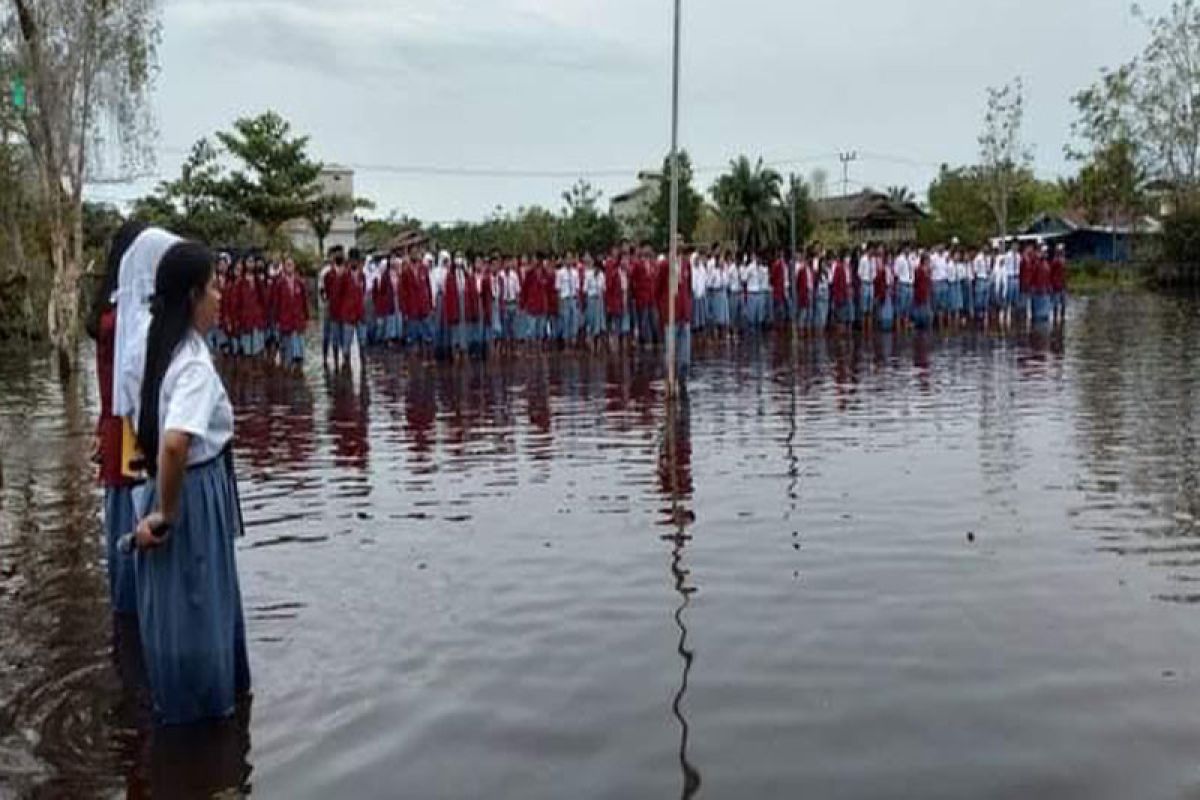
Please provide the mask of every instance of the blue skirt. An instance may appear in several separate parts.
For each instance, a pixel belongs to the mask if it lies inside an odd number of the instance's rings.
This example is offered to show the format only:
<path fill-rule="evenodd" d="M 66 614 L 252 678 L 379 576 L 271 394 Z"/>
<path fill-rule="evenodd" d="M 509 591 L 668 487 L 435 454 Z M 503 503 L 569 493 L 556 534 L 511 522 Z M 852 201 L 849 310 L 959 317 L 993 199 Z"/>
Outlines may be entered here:
<path fill-rule="evenodd" d="M 885 297 L 878 307 L 878 326 L 881 331 L 886 332 L 891 331 L 893 327 L 895 318 L 894 305 L 890 297 Z"/>
<path fill-rule="evenodd" d="M 1043 293 L 1034 293 L 1032 296 L 1032 319 L 1036 322 L 1044 322 L 1049 320 L 1051 315 L 1051 298 L 1049 294 Z"/>
<path fill-rule="evenodd" d="M 138 551 L 135 558 L 140 637 L 157 722 L 172 725 L 226 717 L 234 712 L 237 698 L 250 690 L 250 678 L 242 606 L 233 539 L 240 534 L 240 511 L 232 470 L 223 456 L 188 469 L 183 482 L 177 521 L 163 546 L 151 551 Z M 154 508 L 155 485 L 149 484 L 143 511 Z"/>
<path fill-rule="evenodd" d="M 121 537 L 135 530 L 135 512 L 131 486 L 120 487 L 106 487 L 104 497 L 104 530 L 111 605 L 115 613 L 132 615 L 137 613 L 136 581 L 132 554 L 123 552 L 117 545 Z"/>
<path fill-rule="evenodd" d="M 297 332 L 293 333 L 282 334 L 282 350 L 285 361 L 295 363 L 304 361 L 304 338 L 303 334 Z"/>
<path fill-rule="evenodd" d="M 712 294 L 708 296 L 710 308 L 710 323 L 719 327 L 728 327 L 730 323 L 729 295 L 727 291 L 722 289 L 716 291 Z"/>
<path fill-rule="evenodd" d="M 263 351 L 265 347 L 265 338 L 263 330 L 255 330 L 249 333 L 245 333 L 240 336 L 241 352 L 243 355 L 256 356 L 260 355 Z"/>
<path fill-rule="evenodd" d="M 985 314 L 989 306 L 989 296 L 990 282 L 987 277 L 976 278 L 975 285 L 974 299 L 975 310 L 977 315 L 981 315 Z"/>
<path fill-rule="evenodd" d="M 596 337 L 605 333 L 605 315 L 603 298 L 598 296 L 591 296 L 587 298 L 585 320 L 587 336 Z"/>

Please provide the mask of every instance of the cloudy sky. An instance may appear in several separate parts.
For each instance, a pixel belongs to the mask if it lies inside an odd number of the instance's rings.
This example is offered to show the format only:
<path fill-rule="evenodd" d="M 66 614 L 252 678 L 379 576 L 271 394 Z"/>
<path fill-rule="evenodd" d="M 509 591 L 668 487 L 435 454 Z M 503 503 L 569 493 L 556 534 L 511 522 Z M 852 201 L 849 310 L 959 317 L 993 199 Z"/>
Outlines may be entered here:
<path fill-rule="evenodd" d="M 158 172 L 173 176 L 188 144 L 241 116 L 275 108 L 307 135 L 317 158 L 355 167 L 358 193 L 375 201 L 381 214 L 394 210 L 428 220 L 479 219 L 495 208 L 537 203 L 558 207 L 560 191 L 582 175 L 610 196 L 632 185 L 635 171 L 660 164 L 669 143 L 671 1 L 658 0 L 166 0 L 156 104 L 159 125 Z M 938 164 L 973 160 L 986 89 L 1020 75 L 1028 86 L 1026 133 L 1039 173 L 1054 177 L 1070 169 L 1061 155 L 1073 116 L 1069 96 L 1093 81 L 1100 67 L 1128 61 L 1145 42 L 1145 26 L 1132 16 L 1126 0 L 684 0 L 680 142 L 691 152 L 703 190 L 735 154 L 761 155 L 783 172 L 828 171 L 831 191 L 840 188 L 839 151 L 857 150 L 851 187 L 906 184 L 922 195 Z M 147 180 L 133 186 L 96 186 L 94 199 L 125 199 L 154 184 Z M 1169 0 L 1142 3 L 1150 14 L 1164 10 Z"/>

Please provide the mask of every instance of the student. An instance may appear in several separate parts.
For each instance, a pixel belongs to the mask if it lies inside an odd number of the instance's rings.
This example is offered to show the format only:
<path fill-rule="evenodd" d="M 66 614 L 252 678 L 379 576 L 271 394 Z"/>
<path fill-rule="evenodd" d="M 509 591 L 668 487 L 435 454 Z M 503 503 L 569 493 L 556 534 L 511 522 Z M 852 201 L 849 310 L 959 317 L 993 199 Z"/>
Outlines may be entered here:
<path fill-rule="evenodd" d="M 376 274 L 367 276 L 370 298 L 369 306 L 372 310 L 373 323 L 368 321 L 368 327 L 371 332 L 370 338 L 377 346 L 394 340 L 391 334 L 398 328 L 398 313 L 396 293 L 390 277 L 390 265 L 381 270 L 376 269 Z"/>
<path fill-rule="evenodd" d="M 366 343 L 366 326 L 365 322 L 366 288 L 365 277 L 362 271 L 362 263 L 356 248 L 349 251 L 349 267 L 342 272 L 338 292 L 340 303 L 339 313 L 341 336 L 341 347 L 344 363 L 348 366 L 353 343 L 357 338 L 360 362 L 364 360 Z"/>
<path fill-rule="evenodd" d="M 900 330 L 906 330 L 911 324 L 911 316 L 914 290 L 915 270 L 914 255 L 903 249 L 895 258 L 893 265 L 897 283 L 897 310 Z"/>
<path fill-rule="evenodd" d="M 834 261 L 830 283 L 830 290 L 833 318 L 835 323 L 840 329 L 850 324 L 852 320 L 852 313 L 850 293 L 851 285 L 849 265 L 850 253 L 846 252 Z"/>
<path fill-rule="evenodd" d="M 894 299 L 896 280 L 892 265 L 884 258 L 880 258 L 872 283 L 873 299 L 876 305 L 875 315 L 877 319 L 879 330 L 886 333 L 893 331 L 895 319 L 895 308 Z"/>
<path fill-rule="evenodd" d="M 460 270 L 458 274 L 462 282 L 463 331 L 462 338 L 462 350 L 465 355 L 474 358 L 482 357 L 485 322 L 484 300 L 481 283 L 483 264 L 482 259 L 476 257 L 473 261 L 464 257 L 456 265 Z"/>
<path fill-rule="evenodd" d="M 219 306 L 216 321 L 208 335 L 208 340 L 210 347 L 215 354 L 223 354 L 229 352 L 229 341 L 224 331 L 222 314 Z M 217 258 L 216 269 L 217 284 L 222 296 L 222 300 L 224 303 L 228 280 L 228 273 L 230 266 L 230 259 L 227 253 L 220 253 Z"/>
<path fill-rule="evenodd" d="M 812 326 L 813 322 L 813 303 L 815 286 L 814 281 L 813 259 L 807 255 L 799 260 L 795 281 L 797 302 L 797 323 L 801 332 L 807 334 Z"/>
<path fill-rule="evenodd" d="M 948 317 L 949 305 L 949 268 L 948 259 L 943 249 L 936 248 L 928 261 L 930 267 L 933 293 L 932 298 L 932 309 L 934 320 L 939 327 L 944 327 Z"/>
<path fill-rule="evenodd" d="M 994 247 L 991 260 L 992 264 L 991 273 L 992 282 L 990 289 L 990 293 L 994 315 L 998 324 L 1002 327 L 1006 327 L 1008 322 L 1008 257 L 1000 251 L 999 247 Z"/>
<path fill-rule="evenodd" d="M 813 330 L 820 334 L 824 334 L 828 328 L 832 293 L 832 277 L 828 259 L 823 256 L 814 259 L 815 271 L 815 285 L 813 319 Z"/>
<path fill-rule="evenodd" d="M 603 263 L 604 277 L 604 293 L 603 302 L 610 349 L 615 349 L 617 344 L 628 334 L 623 325 L 626 311 L 626 298 L 621 275 L 625 261 L 615 249 Z"/>
<path fill-rule="evenodd" d="M 960 326 L 964 321 L 969 320 L 973 315 L 973 273 L 971 260 L 967 249 L 959 249 L 956 265 L 956 273 L 958 281 L 959 306 L 958 313 Z"/>
<path fill-rule="evenodd" d="M 877 271 L 876 257 L 870 248 L 864 248 L 857 265 L 857 275 L 859 286 L 859 296 L 860 312 L 864 332 L 870 332 L 875 303 L 875 282 Z"/>
<path fill-rule="evenodd" d="M 1051 320 L 1052 312 L 1052 280 L 1050 263 L 1047 257 L 1049 253 L 1039 253 L 1035 250 L 1031 250 L 1027 263 L 1032 322 L 1036 324 L 1045 324 Z"/>
<path fill-rule="evenodd" d="M 519 322 L 523 313 L 520 302 L 521 296 L 521 276 L 516 259 L 508 258 L 500 276 L 500 289 L 502 309 L 502 338 L 508 353 L 512 353 L 521 337 L 521 326 Z"/>
<path fill-rule="evenodd" d="M 134 529 L 134 504 L 132 491 L 136 481 L 122 470 L 124 422 L 113 410 L 114 386 L 114 358 L 117 318 L 118 284 L 122 260 L 146 227 L 143 223 L 131 221 L 122 225 L 113 237 L 107 257 L 105 273 L 97 289 L 87 324 L 87 332 L 96 343 L 96 364 L 99 395 L 99 412 L 95 436 L 94 452 L 99 469 L 99 481 L 104 491 L 103 528 L 111 608 L 116 615 L 133 616 L 137 611 L 133 558 L 118 546 L 119 539 Z"/>
<path fill-rule="evenodd" d="M 692 328 L 698 335 L 702 335 L 705 328 L 709 324 L 707 298 L 708 272 L 704 257 L 698 252 L 694 252 L 691 257 L 690 263 L 691 273 L 692 309 Z"/>
<path fill-rule="evenodd" d="M 934 313 L 933 309 L 935 289 L 935 283 L 929 255 L 922 255 L 914 272 L 914 300 L 913 321 L 918 330 L 928 330 L 934 323 Z"/>
<path fill-rule="evenodd" d="M 572 347 L 578 335 L 578 323 L 577 318 L 579 285 L 577 273 L 572 258 L 569 256 L 560 262 L 556 271 L 556 287 L 558 295 L 557 310 L 557 324 L 554 337 L 565 347 Z"/>
<path fill-rule="evenodd" d="M 322 313 L 322 348 L 323 362 L 327 362 L 330 350 L 332 349 L 335 362 L 339 359 L 341 338 L 339 313 L 341 300 L 339 295 L 344 267 L 344 252 L 340 245 L 329 249 L 330 262 L 325 265 L 318 277 L 318 298 Z"/>
<path fill-rule="evenodd" d="M 768 281 L 771 300 L 769 313 L 764 314 L 764 318 L 768 317 L 771 324 L 779 328 L 785 326 L 789 318 L 788 307 L 788 301 L 787 268 L 784 254 L 781 250 L 773 261 L 772 260 L 768 269 Z"/>
<path fill-rule="evenodd" d="M 681 383 L 686 381 L 691 361 L 692 317 L 693 313 L 692 282 L 690 256 L 680 252 L 675 291 L 675 311 L 674 328 L 669 324 L 670 296 L 670 272 L 669 265 L 663 264 L 657 273 L 656 292 L 664 342 L 669 341 L 668 337 L 674 337 L 677 377 Z"/>
<path fill-rule="evenodd" d="M 745 252 L 738 259 L 729 263 L 729 287 L 731 314 L 730 325 L 735 336 L 747 326 L 747 283 L 750 273 L 749 257 Z"/>
<path fill-rule="evenodd" d="M 1050 264 L 1050 275 L 1053 322 L 1058 323 L 1065 321 L 1065 309 L 1067 294 L 1067 275 L 1066 250 L 1064 244 L 1057 244 L 1054 257 Z"/>
<path fill-rule="evenodd" d="M 600 262 L 595 262 L 589 253 L 583 260 L 588 269 L 584 280 L 583 289 L 585 297 L 585 324 L 586 342 L 588 350 L 593 352 L 598 348 L 605 333 L 606 303 L 606 275 Z"/>
<path fill-rule="evenodd" d="M 977 320 L 986 321 L 990 302 L 989 298 L 991 281 L 989 267 L 989 260 L 984 250 L 980 249 L 977 253 L 972 264 L 974 280 L 973 292 L 974 306 L 974 314 Z"/>
<path fill-rule="evenodd" d="M 719 258 L 714 250 L 709 269 L 709 283 L 705 292 L 709 303 L 709 316 L 715 337 L 722 338 L 728 335 L 731 323 L 730 310 L 730 282 L 733 277 L 733 270 L 727 253 Z"/>
<path fill-rule="evenodd" d="M 280 342 L 281 361 L 285 365 L 300 365 L 304 358 L 304 336 L 308 321 L 308 305 L 307 290 L 303 280 L 297 275 L 294 260 L 290 257 L 285 257 L 282 274 L 274 285 L 272 305 L 276 310 Z"/>
<path fill-rule="evenodd" d="M 652 263 L 644 252 L 635 259 L 631 271 L 631 290 L 633 297 L 639 344 L 643 347 L 653 344 L 657 335 L 654 329 L 652 311 L 654 296 L 654 279 Z"/>
<path fill-rule="evenodd" d="M 148 331 L 136 437 L 143 453 L 153 454 L 146 462 L 151 480 L 135 536 L 139 627 L 156 722 L 169 726 L 229 717 L 251 686 L 233 538 L 242 535 L 241 515 L 230 447 L 234 423 L 230 401 L 202 338 L 214 320 L 219 297 L 214 283 L 211 253 L 200 244 L 185 242 L 174 245 L 165 255 L 156 280 L 155 300 Z"/>

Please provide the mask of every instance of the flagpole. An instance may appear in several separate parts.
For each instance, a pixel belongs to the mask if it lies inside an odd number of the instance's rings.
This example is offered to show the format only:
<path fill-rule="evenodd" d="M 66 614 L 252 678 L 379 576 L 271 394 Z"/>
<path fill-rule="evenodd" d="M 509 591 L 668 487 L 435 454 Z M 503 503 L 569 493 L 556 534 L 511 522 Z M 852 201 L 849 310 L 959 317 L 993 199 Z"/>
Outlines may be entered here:
<path fill-rule="evenodd" d="M 668 263 L 669 278 L 666 345 L 665 352 L 668 396 L 673 397 L 676 392 L 676 365 L 675 361 L 676 341 L 676 298 L 679 269 L 678 260 L 679 173 L 678 158 L 678 124 L 680 53 L 680 28 L 681 0 L 674 0 L 674 9 L 671 139 L 670 160 L 671 179 L 670 188 Z"/>

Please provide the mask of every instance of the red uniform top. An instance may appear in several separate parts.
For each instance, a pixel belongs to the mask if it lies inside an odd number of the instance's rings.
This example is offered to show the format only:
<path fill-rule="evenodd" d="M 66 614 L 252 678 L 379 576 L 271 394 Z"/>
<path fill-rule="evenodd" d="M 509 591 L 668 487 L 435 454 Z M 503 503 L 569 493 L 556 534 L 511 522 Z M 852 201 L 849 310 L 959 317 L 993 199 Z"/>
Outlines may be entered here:
<path fill-rule="evenodd" d="M 835 262 L 831 283 L 831 298 L 834 305 L 839 306 L 849 301 L 850 284 L 845 263 L 840 259 Z"/>
<path fill-rule="evenodd" d="M 265 313 L 260 298 L 256 280 L 243 276 L 235 281 L 234 295 L 236 299 L 236 312 L 238 320 L 238 329 L 242 332 L 262 330 L 266 327 Z"/>
<path fill-rule="evenodd" d="M 586 279 L 587 269 L 583 262 L 578 262 L 576 267 L 577 277 L 577 296 L 578 304 L 581 310 L 585 308 L 586 304 L 586 297 L 584 289 L 584 284 Z"/>
<path fill-rule="evenodd" d="M 391 279 L 391 269 L 381 274 L 372 291 L 372 298 L 375 315 L 379 318 L 390 316 L 396 308 L 396 295 L 395 288 Z"/>
<path fill-rule="evenodd" d="M 915 271 L 914 280 L 914 302 L 916 306 L 921 306 L 928 305 L 932 297 L 932 274 L 928 263 L 922 262 Z"/>
<path fill-rule="evenodd" d="M 307 291 L 303 280 L 295 276 L 289 277 L 285 275 L 277 279 L 273 285 L 272 304 L 276 312 L 276 319 L 279 330 L 282 334 L 302 333 L 307 325 L 308 313 Z"/>
<path fill-rule="evenodd" d="M 493 306 L 496 294 L 495 287 L 496 274 L 489 269 L 482 275 L 480 290 L 480 301 L 482 313 L 482 319 L 485 324 L 490 325 L 493 321 Z"/>
<path fill-rule="evenodd" d="M 541 293 L 537 278 L 537 272 L 532 269 L 528 269 L 519 274 L 519 283 L 520 287 L 518 301 L 519 308 L 527 314 L 533 316 L 538 316 Z"/>
<path fill-rule="evenodd" d="M 342 273 L 336 268 L 331 268 L 324 274 L 322 290 L 326 298 L 329 316 L 333 321 L 341 322 L 341 303 Z"/>
<path fill-rule="evenodd" d="M 551 315 L 555 313 L 558 307 L 558 294 L 556 284 L 556 275 L 555 271 L 547 266 L 543 266 L 539 273 L 544 305 L 544 314 Z"/>
<path fill-rule="evenodd" d="M 447 272 L 443 294 L 442 321 L 449 326 L 460 323 L 459 295 L 462 289 L 457 267 L 451 266 Z"/>
<path fill-rule="evenodd" d="M 631 292 L 635 309 L 641 311 L 650 307 L 654 300 L 654 278 L 651 265 L 640 258 L 633 262 L 630 278 Z"/>
<path fill-rule="evenodd" d="M 769 271 L 769 281 L 773 299 L 776 302 L 783 302 L 786 298 L 786 268 L 783 259 L 777 259 L 771 263 Z"/>
<path fill-rule="evenodd" d="M 675 314 L 677 324 L 691 324 L 693 310 L 691 270 L 690 264 L 687 259 L 681 257 L 676 293 Z M 668 321 L 669 299 L 669 278 L 670 270 L 667 265 L 662 265 L 658 270 L 656 285 L 656 295 L 661 325 L 665 327 Z"/>
<path fill-rule="evenodd" d="M 121 471 L 122 425 L 122 418 L 112 415 L 113 380 L 113 367 L 115 336 L 116 312 L 113 307 L 101 313 L 96 345 L 97 373 L 100 395 L 100 410 L 97 427 L 97 436 L 99 447 L 99 479 L 102 486 L 109 487 L 125 486 L 132 483 Z"/>
<path fill-rule="evenodd" d="M 604 265 L 605 283 L 604 301 L 606 314 L 610 316 L 618 316 L 624 313 L 624 300 L 620 275 L 620 268 L 616 260 L 611 258 L 606 260 Z"/>
<path fill-rule="evenodd" d="M 256 275 L 253 279 L 253 284 L 257 298 L 262 318 L 262 323 L 260 327 L 264 328 L 275 319 L 272 306 L 272 289 L 273 281 L 269 278 Z"/>
<path fill-rule="evenodd" d="M 464 306 L 465 322 L 472 323 L 479 323 L 481 318 L 480 298 L 481 300 L 480 276 L 476 274 L 465 274 Z"/>
<path fill-rule="evenodd" d="M 1050 263 L 1050 283 L 1052 292 L 1066 292 L 1067 272 L 1065 259 L 1060 256 L 1056 256 Z"/>
<path fill-rule="evenodd" d="M 347 324 L 358 324 L 362 322 L 365 316 L 365 298 L 366 292 L 365 277 L 362 273 L 347 269 L 342 273 L 338 282 L 337 293 L 338 321 Z"/>
<path fill-rule="evenodd" d="M 230 338 L 239 336 L 237 312 L 238 303 L 235 294 L 235 283 L 231 277 L 226 276 L 220 279 L 219 286 L 221 295 L 219 314 L 221 329 Z"/>
<path fill-rule="evenodd" d="M 1031 265 L 1030 286 L 1030 290 L 1035 294 L 1046 294 L 1050 293 L 1052 286 L 1051 268 L 1048 262 L 1044 259 L 1038 258 L 1035 263 Z"/>
<path fill-rule="evenodd" d="M 811 303 L 812 287 L 812 273 L 807 262 L 802 261 L 797 271 L 796 278 L 797 298 L 798 304 L 801 308 L 805 308 Z"/>
<path fill-rule="evenodd" d="M 1034 253 L 1021 256 L 1020 260 L 1018 277 L 1019 285 L 1019 289 L 1022 294 L 1028 294 L 1032 287 L 1033 275 L 1037 268 L 1037 261 L 1041 261 Z"/>
<path fill-rule="evenodd" d="M 895 282 L 891 266 L 884 263 L 876 272 L 873 283 L 873 289 L 876 302 L 882 302 L 890 296 L 890 290 L 894 286 Z"/>

